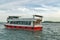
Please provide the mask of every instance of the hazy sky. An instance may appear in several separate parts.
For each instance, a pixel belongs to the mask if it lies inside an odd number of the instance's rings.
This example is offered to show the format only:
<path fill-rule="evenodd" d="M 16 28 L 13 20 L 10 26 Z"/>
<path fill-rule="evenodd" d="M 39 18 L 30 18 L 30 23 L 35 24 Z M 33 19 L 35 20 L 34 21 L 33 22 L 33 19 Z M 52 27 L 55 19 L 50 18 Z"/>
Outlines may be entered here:
<path fill-rule="evenodd" d="M 43 16 L 44 16 L 43 20 L 47 20 L 51 21 L 49 20 L 54 21 L 60 21 L 60 0 L 0 0 L 0 21 L 6 21 L 7 16 L 12 15 L 28 15 L 39 14 Z"/>

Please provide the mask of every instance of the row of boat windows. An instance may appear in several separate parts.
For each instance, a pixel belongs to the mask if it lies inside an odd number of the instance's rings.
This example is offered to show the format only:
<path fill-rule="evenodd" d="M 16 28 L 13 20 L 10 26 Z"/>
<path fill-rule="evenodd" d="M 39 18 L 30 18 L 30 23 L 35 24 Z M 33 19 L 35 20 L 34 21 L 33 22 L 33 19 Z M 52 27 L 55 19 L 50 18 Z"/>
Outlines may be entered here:
<path fill-rule="evenodd" d="M 31 21 L 9 21 L 7 22 L 11 24 L 15 24 L 26 25 L 31 25 Z"/>

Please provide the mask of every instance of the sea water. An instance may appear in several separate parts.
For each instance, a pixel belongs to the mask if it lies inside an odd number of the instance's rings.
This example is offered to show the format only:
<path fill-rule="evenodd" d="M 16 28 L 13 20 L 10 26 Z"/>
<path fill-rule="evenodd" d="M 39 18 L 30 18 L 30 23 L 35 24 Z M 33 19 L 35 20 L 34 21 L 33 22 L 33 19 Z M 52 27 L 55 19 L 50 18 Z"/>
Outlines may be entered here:
<path fill-rule="evenodd" d="M 0 40 L 60 40 L 60 23 L 42 23 L 43 27 L 43 30 L 42 31 L 38 31 L 34 32 L 34 31 L 23 30 L 19 29 L 21 30 L 11 29 L 6 29 L 4 25 L 5 24 L 0 24 Z"/>

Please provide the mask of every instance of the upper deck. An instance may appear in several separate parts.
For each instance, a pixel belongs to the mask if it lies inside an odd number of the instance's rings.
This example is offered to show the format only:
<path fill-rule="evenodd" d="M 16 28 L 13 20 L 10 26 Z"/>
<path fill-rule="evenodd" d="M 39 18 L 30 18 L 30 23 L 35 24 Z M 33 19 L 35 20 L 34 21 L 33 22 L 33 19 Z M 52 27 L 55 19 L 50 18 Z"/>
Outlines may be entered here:
<path fill-rule="evenodd" d="M 33 16 L 29 18 L 29 16 L 25 17 L 19 16 L 9 16 L 7 19 L 7 21 L 36 21 L 38 19 L 42 21 L 42 17 L 44 16 L 37 15 L 33 15 Z"/>
<path fill-rule="evenodd" d="M 14 18 L 12 19 L 7 19 L 7 21 L 35 21 L 37 19 L 29 18 L 16 18 L 18 19 Z"/>

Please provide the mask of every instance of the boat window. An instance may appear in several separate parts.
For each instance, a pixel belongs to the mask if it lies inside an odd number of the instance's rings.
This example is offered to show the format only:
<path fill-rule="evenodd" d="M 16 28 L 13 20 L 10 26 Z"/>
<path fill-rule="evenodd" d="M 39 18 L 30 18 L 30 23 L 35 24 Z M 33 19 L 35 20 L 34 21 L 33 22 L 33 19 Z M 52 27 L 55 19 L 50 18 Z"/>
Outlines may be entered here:
<path fill-rule="evenodd" d="M 15 24 L 17 23 L 13 21 L 12 21 L 12 24 L 16 23 Z"/>
<path fill-rule="evenodd" d="M 26 20 L 24 23 L 26 26 L 28 24 Z"/>
<path fill-rule="evenodd" d="M 17 24 L 19 24 L 19 21 L 17 21 Z"/>
<path fill-rule="evenodd" d="M 15 24 L 18 24 L 17 20 L 16 22 L 15 20 Z"/>
<path fill-rule="evenodd" d="M 34 25 L 40 25 L 41 21 L 42 20 L 38 19 L 32 23 L 34 23 Z"/>
<path fill-rule="evenodd" d="M 9 21 L 6 22 L 9 23 Z"/>
<path fill-rule="evenodd" d="M 10 24 L 12 24 L 12 21 L 10 21 Z"/>
<path fill-rule="evenodd" d="M 26 25 L 26 23 L 27 22 L 23 21 L 23 25 Z"/>
<path fill-rule="evenodd" d="M 10 21 L 10 24 L 15 24 L 26 25 L 31 25 L 31 21 Z"/>
<path fill-rule="evenodd" d="M 29 25 L 31 25 L 31 21 L 29 21 Z"/>
<path fill-rule="evenodd" d="M 24 25 L 31 25 L 31 21 L 20 21 L 19 24 Z"/>
<path fill-rule="evenodd" d="M 9 16 L 8 19 L 19 18 L 18 16 Z"/>

